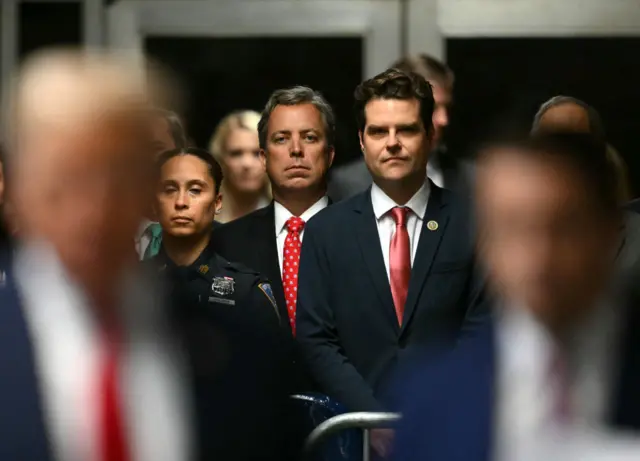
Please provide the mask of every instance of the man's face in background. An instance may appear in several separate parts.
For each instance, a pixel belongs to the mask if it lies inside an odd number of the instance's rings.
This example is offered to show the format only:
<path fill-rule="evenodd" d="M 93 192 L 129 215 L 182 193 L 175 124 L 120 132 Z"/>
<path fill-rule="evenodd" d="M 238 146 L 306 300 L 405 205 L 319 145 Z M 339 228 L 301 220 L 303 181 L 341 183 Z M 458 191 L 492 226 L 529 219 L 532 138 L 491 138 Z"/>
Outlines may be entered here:
<path fill-rule="evenodd" d="M 431 84 L 435 103 L 432 120 L 434 129 L 433 142 L 434 148 L 443 141 L 444 132 L 449 124 L 450 110 L 452 101 L 453 81 L 442 81 L 433 79 L 427 81 Z"/>

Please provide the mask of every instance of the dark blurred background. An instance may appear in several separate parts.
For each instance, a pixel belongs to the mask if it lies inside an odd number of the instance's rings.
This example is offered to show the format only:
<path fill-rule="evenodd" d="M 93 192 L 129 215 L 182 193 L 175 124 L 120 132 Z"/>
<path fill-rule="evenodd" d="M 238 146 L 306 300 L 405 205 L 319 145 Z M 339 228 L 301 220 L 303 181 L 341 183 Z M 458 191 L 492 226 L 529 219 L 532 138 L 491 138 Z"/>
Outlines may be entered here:
<path fill-rule="evenodd" d="M 628 164 L 635 195 L 640 194 L 640 141 L 634 132 L 640 124 L 640 94 L 637 83 L 640 79 L 640 67 L 636 63 L 636 53 L 640 46 L 640 37 L 613 38 L 460 38 L 446 40 L 446 61 L 456 74 L 455 103 L 447 139 L 451 151 L 459 155 L 471 156 L 475 144 L 493 128 L 509 124 L 528 125 L 541 102 L 556 94 L 571 95 L 588 101 L 603 115 L 611 144 L 620 152 Z M 217 122 L 228 112 L 235 109 L 261 109 L 272 89 L 297 84 L 308 85 L 321 90 L 335 107 L 339 125 L 336 165 L 348 162 L 360 155 L 351 107 L 353 89 L 362 78 L 364 43 L 360 37 L 215 38 L 154 36 L 146 39 L 145 46 L 149 55 L 170 68 L 175 74 L 187 97 L 184 114 L 192 138 L 200 145 L 205 146 Z M 20 31 L 19 58 L 41 47 L 57 44 L 82 44 L 82 7 L 80 2 L 28 2 L 19 4 Z"/>

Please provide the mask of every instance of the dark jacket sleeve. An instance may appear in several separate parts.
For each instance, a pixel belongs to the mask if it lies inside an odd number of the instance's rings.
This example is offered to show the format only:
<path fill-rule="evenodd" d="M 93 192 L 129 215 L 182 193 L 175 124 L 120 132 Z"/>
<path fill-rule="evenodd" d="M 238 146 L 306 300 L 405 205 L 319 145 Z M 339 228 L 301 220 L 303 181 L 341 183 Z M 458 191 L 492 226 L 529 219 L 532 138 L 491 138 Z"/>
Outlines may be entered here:
<path fill-rule="evenodd" d="M 330 277 L 332 276 L 326 256 L 321 229 L 314 228 L 312 220 L 305 230 L 300 262 L 297 308 L 297 338 L 303 354 L 312 375 L 319 385 L 322 391 L 346 406 L 351 411 L 384 411 L 382 405 L 377 401 L 371 388 L 343 353 L 335 323 L 330 297 Z M 339 273 L 333 272 L 333 277 L 340 277 Z"/>

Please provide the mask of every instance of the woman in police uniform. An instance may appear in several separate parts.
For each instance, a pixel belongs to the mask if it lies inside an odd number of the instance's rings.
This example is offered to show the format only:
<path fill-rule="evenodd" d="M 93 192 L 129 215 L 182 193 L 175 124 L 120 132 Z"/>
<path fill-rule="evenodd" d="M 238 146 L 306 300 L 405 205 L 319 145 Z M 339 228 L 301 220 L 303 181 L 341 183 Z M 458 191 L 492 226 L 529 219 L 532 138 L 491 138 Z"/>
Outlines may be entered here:
<path fill-rule="evenodd" d="M 290 343 L 280 323 L 269 283 L 257 273 L 243 266 L 226 261 L 214 252 L 211 245 L 211 225 L 222 198 L 219 193 L 222 173 L 219 165 L 209 152 L 193 147 L 164 152 L 158 157 L 156 166 L 157 180 L 155 211 L 163 230 L 162 246 L 159 254 L 148 262 L 167 283 L 182 323 L 192 329 L 191 340 L 203 342 L 189 349 L 201 351 L 199 356 L 189 358 L 205 365 L 200 367 L 204 371 L 195 384 L 199 395 L 210 395 L 211 414 L 217 415 L 214 420 L 200 421 L 197 429 L 210 444 L 207 450 L 220 453 L 222 459 L 286 459 L 291 452 L 286 430 L 290 420 L 287 402 L 290 393 L 291 373 Z"/>

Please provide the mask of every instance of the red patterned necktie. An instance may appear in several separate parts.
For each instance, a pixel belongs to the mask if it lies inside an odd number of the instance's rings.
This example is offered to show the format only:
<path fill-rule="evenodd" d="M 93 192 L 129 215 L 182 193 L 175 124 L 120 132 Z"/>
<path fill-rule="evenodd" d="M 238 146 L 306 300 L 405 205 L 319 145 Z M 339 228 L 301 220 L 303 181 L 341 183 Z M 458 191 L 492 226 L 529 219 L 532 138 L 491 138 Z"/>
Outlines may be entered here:
<path fill-rule="evenodd" d="M 125 428 L 124 415 L 122 408 L 119 381 L 119 360 L 120 352 L 118 343 L 111 336 L 105 336 L 104 343 L 104 352 L 100 369 L 99 386 L 100 418 L 99 422 L 100 438 L 100 451 L 101 461 L 130 461 L 130 455 L 127 443 Z"/>
<path fill-rule="evenodd" d="M 299 266 L 301 245 L 300 234 L 304 227 L 305 222 L 300 218 L 295 216 L 288 219 L 286 223 L 286 227 L 288 232 L 285 241 L 283 259 L 283 285 L 285 292 L 286 305 L 292 331 L 295 337 L 296 332 L 296 311 L 298 278 L 298 272 Z"/>
<path fill-rule="evenodd" d="M 403 317 L 407 295 L 411 271 L 410 242 L 406 224 L 407 220 L 408 208 L 402 207 L 396 207 L 391 210 L 392 216 L 396 224 L 395 231 L 391 240 L 389 256 L 390 278 L 390 283 L 392 295 L 399 324 L 402 325 Z"/>

